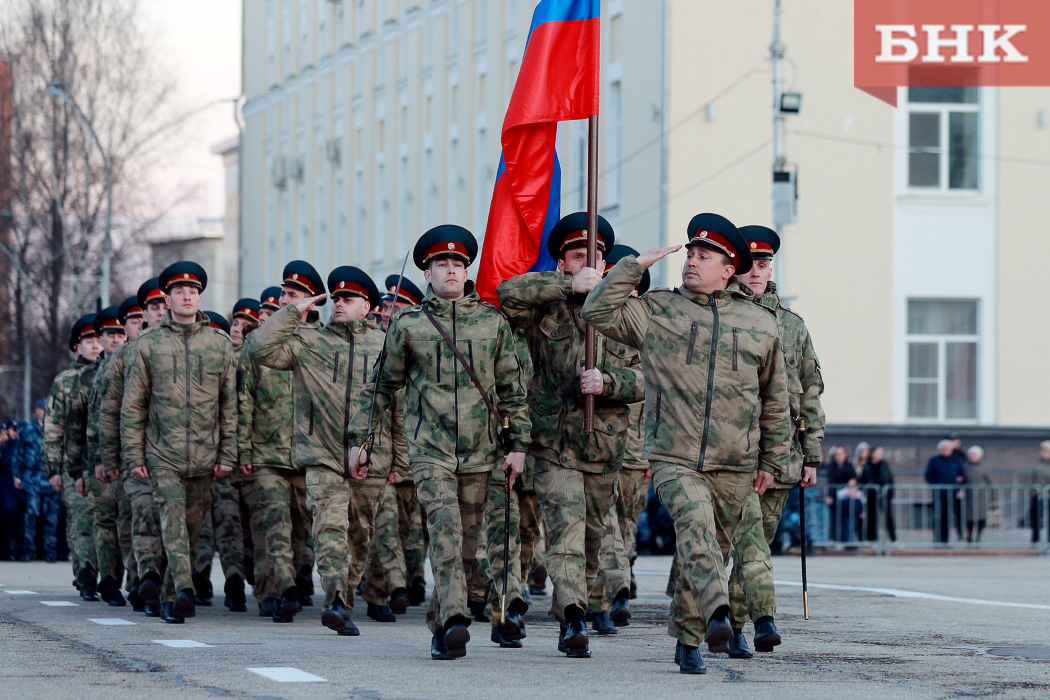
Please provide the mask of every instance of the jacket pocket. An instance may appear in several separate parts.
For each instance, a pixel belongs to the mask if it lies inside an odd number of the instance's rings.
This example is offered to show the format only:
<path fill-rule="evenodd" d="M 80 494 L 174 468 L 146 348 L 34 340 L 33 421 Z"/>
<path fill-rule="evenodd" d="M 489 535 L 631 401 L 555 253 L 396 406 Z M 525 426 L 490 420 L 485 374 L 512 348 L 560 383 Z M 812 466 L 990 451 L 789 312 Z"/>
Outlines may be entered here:
<path fill-rule="evenodd" d="M 739 328 L 733 328 L 733 344 L 732 365 L 732 369 L 736 372 L 738 369 L 738 360 L 739 338 Z"/>
<path fill-rule="evenodd" d="M 368 364 L 369 355 L 365 354 L 363 359 L 362 368 L 362 385 L 368 382 L 369 362 Z"/>
<path fill-rule="evenodd" d="M 309 410 L 308 421 L 309 419 L 308 434 L 313 436 L 314 428 L 314 419 L 315 405 L 313 401 L 311 401 L 309 406 Z"/>
<path fill-rule="evenodd" d="M 756 414 L 753 408 L 751 414 L 751 419 L 749 425 L 747 433 L 747 451 L 749 455 L 752 448 L 752 444 L 751 435 L 754 430 L 755 426 L 755 418 Z"/>
<path fill-rule="evenodd" d="M 695 344 L 698 328 L 698 322 L 694 321 L 691 326 L 690 339 L 686 357 L 686 365 L 692 364 L 692 361 L 694 353 Z"/>
<path fill-rule="evenodd" d="M 332 378 L 332 382 L 335 383 L 338 381 L 339 370 L 340 360 L 340 356 L 337 352 L 335 359 L 334 368 Z"/>
<path fill-rule="evenodd" d="M 662 391 L 658 391 L 656 400 L 653 430 L 653 436 L 655 437 L 659 429 L 661 412 L 662 396 Z"/>
<path fill-rule="evenodd" d="M 419 393 L 418 398 L 418 419 L 417 424 L 415 428 L 413 436 L 413 440 L 418 439 L 418 435 L 420 430 L 423 418 L 422 407 L 422 395 L 423 394 Z"/>
<path fill-rule="evenodd" d="M 467 339 L 468 355 L 468 360 L 470 367 L 471 371 L 475 371 L 474 365 L 473 352 L 473 343 L 471 339 Z"/>
<path fill-rule="evenodd" d="M 438 340 L 436 344 L 436 379 L 438 384 L 442 383 L 441 382 L 441 359 L 443 347 L 443 340 Z"/>

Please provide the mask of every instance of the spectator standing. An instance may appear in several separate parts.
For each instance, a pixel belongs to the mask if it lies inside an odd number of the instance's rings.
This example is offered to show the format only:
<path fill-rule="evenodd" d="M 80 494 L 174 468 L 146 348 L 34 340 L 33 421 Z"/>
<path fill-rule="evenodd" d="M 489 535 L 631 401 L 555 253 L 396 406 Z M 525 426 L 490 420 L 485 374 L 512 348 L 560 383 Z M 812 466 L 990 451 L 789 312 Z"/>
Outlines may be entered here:
<path fill-rule="evenodd" d="M 43 424 L 46 401 L 41 399 L 36 402 L 33 421 L 23 426 L 13 460 L 17 487 L 25 494 L 24 532 L 22 550 L 23 561 L 33 561 L 37 555 L 36 534 L 40 523 L 45 560 L 52 563 L 59 558 L 59 523 L 62 506 L 62 497 L 49 483 L 42 456 Z"/>
<path fill-rule="evenodd" d="M 975 444 L 966 451 L 967 460 L 966 467 L 966 484 L 964 506 L 965 510 L 966 534 L 966 542 L 975 544 L 979 542 L 981 535 L 987 524 L 987 516 L 991 494 L 989 488 L 992 483 L 982 462 L 984 454 L 983 448 Z"/>
<path fill-rule="evenodd" d="M 885 487 L 886 498 L 884 506 L 885 510 L 885 525 L 889 539 L 896 542 L 895 523 L 892 505 L 894 494 L 894 479 L 891 468 L 885 460 L 885 449 L 877 445 L 871 451 L 870 459 L 862 468 L 859 483 L 868 485 L 866 493 L 865 527 L 864 538 L 868 541 L 878 541 L 878 531 L 880 504 L 879 499 L 880 491 Z"/>
<path fill-rule="evenodd" d="M 1032 543 L 1038 542 L 1042 519 L 1044 515 L 1040 509 L 1040 497 L 1044 489 L 1050 485 L 1050 440 L 1045 440 L 1040 445 L 1039 460 L 1033 472 L 1033 490 L 1030 503 L 1030 520 L 1032 531 Z"/>
<path fill-rule="evenodd" d="M 963 482 L 963 473 L 960 463 L 954 454 L 953 441 L 944 438 L 938 444 L 938 454 L 929 459 L 925 472 L 926 483 L 939 488 L 933 488 L 934 524 L 935 541 L 940 544 L 946 544 L 949 540 L 951 514 L 956 511 L 953 503 L 958 497 L 958 489 L 949 489 L 945 486 L 957 485 Z"/>
<path fill-rule="evenodd" d="M 852 542 L 858 513 L 862 507 L 858 499 L 852 498 L 857 484 L 857 473 L 849 458 L 848 449 L 842 445 L 836 445 L 831 454 L 831 460 L 825 467 L 829 491 L 826 502 L 830 509 L 832 526 L 831 539 L 843 542 Z"/>
<path fill-rule="evenodd" d="M 3 516 L 0 520 L 0 560 L 9 561 L 19 558 L 19 545 L 21 525 L 21 511 L 18 491 L 22 488 L 15 471 L 14 458 L 17 448 L 17 422 L 7 421 L 0 425 L 0 512 Z"/>

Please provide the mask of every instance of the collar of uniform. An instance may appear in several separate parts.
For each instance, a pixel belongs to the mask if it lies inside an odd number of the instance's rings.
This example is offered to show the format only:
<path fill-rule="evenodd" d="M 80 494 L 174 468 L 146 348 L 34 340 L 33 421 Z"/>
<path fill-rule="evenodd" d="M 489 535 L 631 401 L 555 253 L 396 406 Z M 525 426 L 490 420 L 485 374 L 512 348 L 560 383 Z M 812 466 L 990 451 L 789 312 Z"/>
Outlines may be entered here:
<path fill-rule="evenodd" d="M 754 296 L 757 303 L 774 311 L 780 307 L 780 299 L 774 282 L 768 281 L 764 294 Z"/>
<path fill-rule="evenodd" d="M 163 327 L 166 326 L 173 332 L 178 334 L 191 335 L 195 334 L 205 327 L 209 326 L 211 320 L 207 315 L 200 311 L 197 312 L 195 321 L 189 324 L 175 323 L 170 310 L 165 315 L 159 325 Z"/>
<path fill-rule="evenodd" d="M 473 281 L 468 280 L 465 284 L 464 289 L 465 293 L 464 297 L 453 302 L 437 296 L 434 292 L 432 286 L 428 285 L 426 295 L 423 303 L 430 307 L 435 316 L 451 318 L 454 303 L 457 314 L 469 314 L 477 308 L 480 302 L 480 297 L 477 292 Z"/>
<path fill-rule="evenodd" d="M 683 286 L 676 289 L 678 293 L 687 299 L 697 304 L 706 306 L 710 304 L 710 300 L 709 295 L 691 291 Z M 729 288 L 717 291 L 714 295 L 715 300 L 718 305 L 725 305 L 734 296 L 739 294 L 739 290 L 734 290 L 732 282 Z"/>

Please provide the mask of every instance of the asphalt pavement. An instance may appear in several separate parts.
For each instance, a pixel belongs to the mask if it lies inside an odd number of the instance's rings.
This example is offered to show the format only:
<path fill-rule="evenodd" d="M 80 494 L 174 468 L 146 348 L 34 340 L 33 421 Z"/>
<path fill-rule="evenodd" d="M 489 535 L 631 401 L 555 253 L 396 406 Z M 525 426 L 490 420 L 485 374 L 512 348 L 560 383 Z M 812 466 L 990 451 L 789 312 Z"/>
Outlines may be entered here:
<path fill-rule="evenodd" d="M 291 624 L 277 624 L 254 613 L 228 613 L 220 597 L 182 625 L 169 625 L 126 609 L 81 600 L 72 586 L 69 563 L 0 563 L 0 698 L 38 697 L 113 700 L 120 698 L 366 698 L 370 699 L 657 698 L 799 698 L 805 700 L 863 698 L 1050 698 L 1050 558 L 968 556 L 908 557 L 824 556 L 809 559 L 811 620 L 803 620 L 798 558 L 774 558 L 779 604 L 777 623 L 785 642 L 772 653 L 741 661 L 702 651 L 709 669 L 704 676 L 682 676 L 672 661 L 674 642 L 666 633 L 668 600 L 663 593 L 670 564 L 668 557 L 642 557 L 636 566 L 640 589 L 631 624 L 614 637 L 591 637 L 591 660 L 567 659 L 556 651 L 557 624 L 545 614 L 551 597 L 536 597 L 527 618 L 528 637 L 522 650 L 503 650 L 490 642 L 488 625 L 473 624 L 467 658 L 450 662 L 431 661 L 423 607 L 412 608 L 394 624 L 373 623 L 358 609 L 359 638 L 339 637 L 319 625 L 320 607 L 308 608 Z"/>

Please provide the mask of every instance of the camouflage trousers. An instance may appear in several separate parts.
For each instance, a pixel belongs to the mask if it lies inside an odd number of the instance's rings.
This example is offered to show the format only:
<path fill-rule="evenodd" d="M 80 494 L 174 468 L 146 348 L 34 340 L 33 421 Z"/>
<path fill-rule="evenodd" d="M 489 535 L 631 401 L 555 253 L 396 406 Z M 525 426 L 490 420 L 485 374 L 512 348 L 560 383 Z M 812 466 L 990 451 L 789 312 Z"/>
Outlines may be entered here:
<path fill-rule="evenodd" d="M 95 554 L 93 532 L 94 528 L 93 518 L 86 498 L 80 496 L 76 491 L 76 480 L 64 473 L 62 479 L 63 486 L 62 495 L 62 501 L 66 511 L 67 525 L 67 540 L 70 551 L 74 574 L 89 565 L 98 570 Z"/>
<path fill-rule="evenodd" d="M 130 512 L 131 542 L 137 571 L 140 579 L 148 573 L 162 575 L 166 568 L 166 560 L 161 533 L 159 508 L 153 494 L 153 486 L 151 480 L 127 475 L 124 479 L 124 490 L 129 502 Z"/>
<path fill-rule="evenodd" d="M 249 511 L 243 492 L 254 488 L 253 482 L 241 476 L 240 483 L 233 483 L 234 474 L 224 479 L 213 479 L 211 487 L 211 506 L 204 519 L 195 561 L 195 571 L 208 575 L 217 549 L 225 580 L 236 574 L 247 580 L 252 580 L 253 566 L 248 566 L 253 548 L 250 534 Z"/>
<path fill-rule="evenodd" d="M 743 518 L 748 493 L 752 493 L 753 473 L 724 471 L 698 472 L 688 467 L 654 461 L 652 465 L 655 489 L 660 501 L 675 521 L 676 557 L 681 567 L 681 574 L 676 578 L 668 628 L 669 635 L 690 646 L 699 646 L 706 630 L 707 622 L 717 609 L 728 604 L 728 579 L 725 566 L 731 551 L 731 544 L 735 529 Z"/>
<path fill-rule="evenodd" d="M 415 493 L 415 488 L 413 482 L 407 481 L 394 486 L 397 498 L 399 534 L 404 559 L 405 579 L 409 582 L 421 581 L 425 580 L 426 545 L 423 524 L 423 512 Z"/>
<path fill-rule="evenodd" d="M 510 489 L 509 547 L 507 556 L 504 552 L 504 546 L 507 494 L 505 487 L 506 475 L 500 468 L 491 473 L 482 524 L 487 557 L 485 567 L 491 623 L 494 627 L 499 625 L 502 613 L 503 576 L 506 560 L 510 563 L 507 573 L 507 607 L 525 612 L 528 608 L 524 598 L 521 558 L 522 541 L 520 534 L 521 513 L 520 508 L 520 496 L 516 489 Z"/>
<path fill-rule="evenodd" d="M 123 579 L 123 575 L 127 570 L 129 582 L 134 580 L 138 574 L 131 550 L 131 525 L 130 502 L 125 492 L 122 481 L 103 482 L 93 477 L 84 477 L 88 503 L 94 519 L 93 536 L 97 563 L 100 577 L 111 576 L 119 586 Z"/>
<path fill-rule="evenodd" d="M 193 590 L 192 574 L 202 526 L 205 518 L 210 509 L 212 496 L 211 487 L 212 475 L 185 478 L 169 470 L 156 468 L 150 470 L 153 492 L 160 516 L 161 536 L 167 559 L 161 595 L 164 602 L 173 602 L 177 593 L 187 589 Z"/>
<path fill-rule="evenodd" d="M 443 629 L 452 617 L 462 617 L 469 626 L 468 607 L 468 576 L 476 555 L 490 477 L 490 473 L 457 474 L 443 467 L 417 463 L 413 468 L 413 476 L 418 499 L 427 515 L 427 524 L 430 536 L 429 550 L 434 582 L 434 589 L 426 614 L 426 623 L 431 632 Z"/>
<path fill-rule="evenodd" d="M 588 562 L 588 609 L 592 612 L 600 613 L 609 611 L 613 599 L 621 593 L 629 592 L 631 566 L 622 541 L 620 524 L 615 509 L 615 503 L 619 500 L 618 489 L 604 520 L 598 556 L 596 563 Z M 590 573 L 596 564 L 596 574 L 592 579 Z"/>
<path fill-rule="evenodd" d="M 615 539 L 619 538 L 618 529 L 610 517 L 613 512 L 618 472 L 592 473 L 569 468 L 538 458 L 535 462 L 535 489 L 542 512 L 547 538 L 547 568 L 554 587 L 551 614 L 564 623 L 566 607 L 573 605 L 587 611 L 589 594 L 598 576 L 603 541 L 615 532 Z M 608 579 L 605 584 L 614 595 L 619 592 L 621 584 Z"/>
<path fill-rule="evenodd" d="M 377 605 L 386 605 L 393 592 L 406 589 L 405 558 L 402 548 L 399 530 L 399 507 L 396 486 L 384 483 L 375 517 L 373 534 L 368 550 L 364 576 L 360 585 L 364 601 Z"/>
<path fill-rule="evenodd" d="M 521 577 L 525 581 L 533 570 L 535 554 L 538 545 L 542 548 L 542 520 L 537 497 L 534 490 L 528 490 L 518 494 L 519 509 L 520 513 L 519 530 L 521 545 L 520 549 Z"/>
<path fill-rule="evenodd" d="M 254 596 L 261 600 L 267 597 L 280 598 L 287 589 L 294 587 L 298 564 L 302 559 L 307 535 L 302 531 L 309 519 L 306 515 L 306 477 L 303 472 L 279 468 L 260 466 L 253 470 L 254 483 L 251 489 L 254 502 L 249 502 L 250 524 L 256 555 L 254 565 Z"/>
<path fill-rule="evenodd" d="M 776 612 L 776 604 L 772 566 L 768 546 L 774 539 L 783 507 L 790 492 L 790 488 L 770 488 L 760 497 L 752 491 L 748 498 L 744 519 L 741 523 L 733 542 L 733 565 L 729 579 L 730 616 L 733 629 L 742 629 L 748 620 L 755 620 L 767 615 L 774 616 Z M 759 546 L 760 538 L 766 547 Z"/>
<path fill-rule="evenodd" d="M 372 496 L 377 508 L 383 480 L 373 480 L 361 485 L 326 467 L 309 465 L 306 469 L 306 499 L 313 517 L 312 534 L 316 555 L 317 570 L 325 593 L 324 607 L 329 607 L 338 596 L 352 613 L 354 601 L 354 590 L 362 574 L 374 520 L 374 509 L 369 519 L 366 492 Z M 364 518 L 367 532 L 361 533 L 358 517 Z M 362 560 L 354 561 L 354 547 Z"/>
<path fill-rule="evenodd" d="M 36 543 L 35 538 L 38 520 L 42 520 L 42 542 L 45 555 L 58 557 L 58 526 L 63 497 L 52 488 L 45 473 L 41 471 L 27 473 L 23 480 L 23 490 L 26 496 L 26 502 L 24 520 L 24 534 L 23 553 L 36 553 Z"/>
<path fill-rule="evenodd" d="M 631 469 L 624 468 L 619 473 L 619 493 L 616 505 L 616 512 L 625 551 L 629 561 L 633 564 L 637 557 L 636 544 L 638 519 L 645 508 L 647 503 L 649 486 L 652 480 L 651 476 L 646 477 L 647 470 Z"/>

